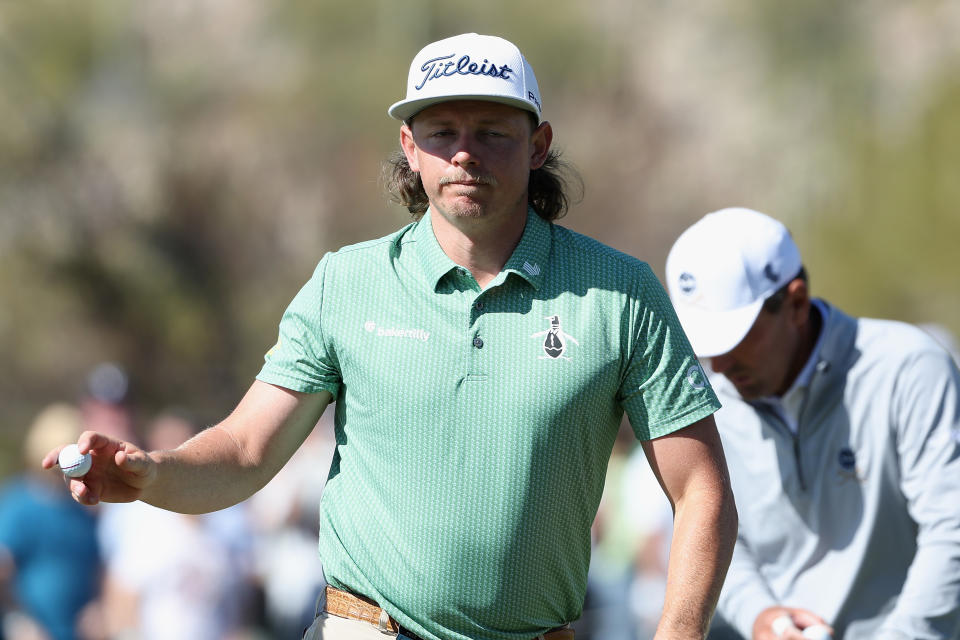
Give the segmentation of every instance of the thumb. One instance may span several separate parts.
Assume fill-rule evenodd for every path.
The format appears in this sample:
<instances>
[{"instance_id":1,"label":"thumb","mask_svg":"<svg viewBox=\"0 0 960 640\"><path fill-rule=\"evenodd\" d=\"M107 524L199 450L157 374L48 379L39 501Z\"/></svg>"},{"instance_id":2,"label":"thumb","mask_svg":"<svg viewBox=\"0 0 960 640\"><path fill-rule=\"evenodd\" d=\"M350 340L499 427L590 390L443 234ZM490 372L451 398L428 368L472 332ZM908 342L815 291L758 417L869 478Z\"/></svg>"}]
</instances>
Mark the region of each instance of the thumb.
<instances>
[{"instance_id":1,"label":"thumb","mask_svg":"<svg viewBox=\"0 0 960 640\"><path fill-rule=\"evenodd\" d=\"M153 474L156 462L145 452L141 450L128 451L121 449L116 452L114 460L118 468L126 473L136 477L147 478Z\"/></svg>"}]
</instances>

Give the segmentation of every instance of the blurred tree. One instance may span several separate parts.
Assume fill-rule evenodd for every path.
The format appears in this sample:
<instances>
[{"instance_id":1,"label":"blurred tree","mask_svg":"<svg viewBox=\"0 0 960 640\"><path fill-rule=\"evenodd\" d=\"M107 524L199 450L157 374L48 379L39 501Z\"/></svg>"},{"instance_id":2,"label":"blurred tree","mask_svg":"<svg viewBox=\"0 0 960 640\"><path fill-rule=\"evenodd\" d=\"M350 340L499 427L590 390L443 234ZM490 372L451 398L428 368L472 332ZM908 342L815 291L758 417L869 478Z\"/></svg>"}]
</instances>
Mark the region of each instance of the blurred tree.
<instances>
[{"instance_id":1,"label":"blurred tree","mask_svg":"<svg viewBox=\"0 0 960 640\"><path fill-rule=\"evenodd\" d=\"M42 1L0 4L0 358L6 373L0 384L0 442L13 442L38 406L79 394L86 371L102 360L118 361L130 371L136 401L144 413L173 403L191 407L207 423L223 416L250 382L272 342L282 310L325 251L390 232L410 220L406 211L389 204L378 180L382 158L397 145L397 125L384 112L404 91L408 59L427 41L466 31L500 34L519 43L535 65L557 145L586 177L586 198L562 223L645 259L660 273L667 249L681 228L707 211L736 204L760 208L789 222L805 250L817 292L847 303L857 312L945 324L960 333L956 270L947 244L957 230L958 86L960 10L946 0L907 5L889 0L864 5L817 2L773 7L740 0L681 7L653 0L490 2L475 6L431 0L147 1L92 0L77 5Z\"/></svg>"},{"instance_id":2,"label":"blurred tree","mask_svg":"<svg viewBox=\"0 0 960 640\"><path fill-rule=\"evenodd\" d=\"M953 253L955 239L960 236L960 140L960 86L953 72L943 82L920 119L919 126L894 135L868 116L849 132L850 161L846 164L848 176L831 207L817 215L804 235L812 262L816 264L815 291L845 302L856 313L901 319L917 323L941 323L960 336L960 269Z\"/></svg>"}]
</instances>

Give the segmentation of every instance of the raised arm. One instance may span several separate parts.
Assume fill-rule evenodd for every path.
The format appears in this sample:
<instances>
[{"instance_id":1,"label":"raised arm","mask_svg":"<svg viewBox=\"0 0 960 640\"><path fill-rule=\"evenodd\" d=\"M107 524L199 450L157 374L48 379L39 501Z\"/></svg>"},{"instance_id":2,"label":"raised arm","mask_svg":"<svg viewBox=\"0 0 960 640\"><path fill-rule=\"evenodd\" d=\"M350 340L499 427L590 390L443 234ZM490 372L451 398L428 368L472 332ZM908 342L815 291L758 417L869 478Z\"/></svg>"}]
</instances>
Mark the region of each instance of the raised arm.
<instances>
[{"instance_id":1,"label":"raised arm","mask_svg":"<svg viewBox=\"0 0 960 640\"><path fill-rule=\"evenodd\" d=\"M202 513L222 509L246 499L265 485L293 455L316 424L332 396L327 392L304 394L256 380L233 412L222 422L205 430L173 450L146 452L130 443L117 440L96 432L84 432L78 442L81 453L91 452L94 467L83 478L68 479L68 487L75 499L82 504L93 505L99 502L127 502L139 499L156 506L181 513ZM44 468L52 468L57 462L58 448L48 453L41 463Z\"/></svg>"},{"instance_id":2,"label":"raised arm","mask_svg":"<svg viewBox=\"0 0 960 640\"><path fill-rule=\"evenodd\" d=\"M714 419L710 416L672 434L641 443L650 463L674 509L674 527L669 561L665 602L655 639L705 638L731 556L737 532L737 514L722 448Z\"/></svg>"}]
</instances>

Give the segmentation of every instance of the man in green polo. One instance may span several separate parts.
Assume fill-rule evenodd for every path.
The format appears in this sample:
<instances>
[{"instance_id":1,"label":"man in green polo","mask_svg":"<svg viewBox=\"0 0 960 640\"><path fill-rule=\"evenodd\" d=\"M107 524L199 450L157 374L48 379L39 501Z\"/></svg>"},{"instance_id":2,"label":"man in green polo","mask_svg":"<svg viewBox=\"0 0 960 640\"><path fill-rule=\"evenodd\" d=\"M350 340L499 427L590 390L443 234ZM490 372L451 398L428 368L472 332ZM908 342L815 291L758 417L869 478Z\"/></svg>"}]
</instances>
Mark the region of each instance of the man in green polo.
<instances>
[{"instance_id":1,"label":"man in green polo","mask_svg":"<svg viewBox=\"0 0 960 640\"><path fill-rule=\"evenodd\" d=\"M393 637L433 640L564 640L574 637L568 625L581 615L590 553L590 527L600 499L606 465L624 411L676 509L668 586L658 638L703 638L732 552L737 520L723 455L711 414L720 406L686 340L667 297L648 265L553 223L567 206L534 73L517 48L501 38L467 34L429 44L413 59L406 97L388 110L399 121L402 154L394 160L395 193L414 215L414 222L387 237L346 247L325 256L280 321L280 336L251 389L228 418L173 451L147 452L92 432L80 437L80 450L94 452L94 468L84 478L67 480L80 503L139 499L180 512L205 512L240 502L265 485L298 448L331 400L335 405L336 450L320 509L319 550L329 586L307 638L332 640ZM43 463L52 468L56 450Z\"/></svg>"}]
</instances>

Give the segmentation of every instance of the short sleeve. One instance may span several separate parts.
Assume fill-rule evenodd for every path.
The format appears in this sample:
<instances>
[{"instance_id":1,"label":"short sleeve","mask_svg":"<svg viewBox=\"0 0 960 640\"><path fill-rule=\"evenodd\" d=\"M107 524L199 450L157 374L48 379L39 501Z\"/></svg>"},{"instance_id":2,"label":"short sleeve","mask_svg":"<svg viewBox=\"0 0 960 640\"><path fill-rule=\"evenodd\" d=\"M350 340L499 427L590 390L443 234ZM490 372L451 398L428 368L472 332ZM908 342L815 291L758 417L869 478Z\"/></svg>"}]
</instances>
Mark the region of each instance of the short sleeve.
<instances>
[{"instance_id":1,"label":"short sleeve","mask_svg":"<svg viewBox=\"0 0 960 640\"><path fill-rule=\"evenodd\" d=\"M625 374L619 393L620 401L638 438L648 440L668 434L710 415L720 408L720 403L689 343L666 292L647 264L642 268L630 310L631 344L625 346L628 357Z\"/></svg>"},{"instance_id":2,"label":"short sleeve","mask_svg":"<svg viewBox=\"0 0 960 640\"><path fill-rule=\"evenodd\" d=\"M339 391L342 379L335 359L325 340L323 329L323 317L326 299L330 296L324 285L330 258L329 253L319 263L313 275L294 298L280 320L278 342L265 354L265 364L257 376L257 380L301 392L312 393L327 390L336 398Z\"/></svg>"}]
</instances>

